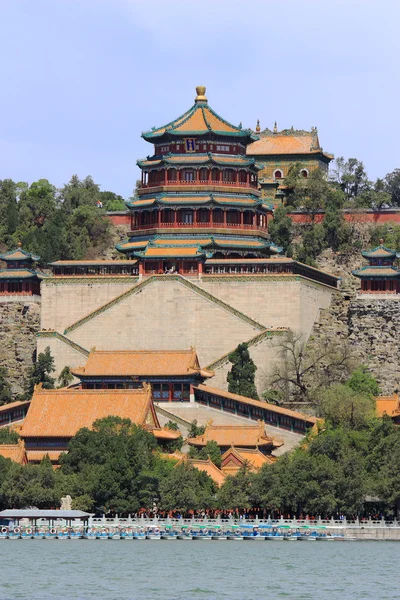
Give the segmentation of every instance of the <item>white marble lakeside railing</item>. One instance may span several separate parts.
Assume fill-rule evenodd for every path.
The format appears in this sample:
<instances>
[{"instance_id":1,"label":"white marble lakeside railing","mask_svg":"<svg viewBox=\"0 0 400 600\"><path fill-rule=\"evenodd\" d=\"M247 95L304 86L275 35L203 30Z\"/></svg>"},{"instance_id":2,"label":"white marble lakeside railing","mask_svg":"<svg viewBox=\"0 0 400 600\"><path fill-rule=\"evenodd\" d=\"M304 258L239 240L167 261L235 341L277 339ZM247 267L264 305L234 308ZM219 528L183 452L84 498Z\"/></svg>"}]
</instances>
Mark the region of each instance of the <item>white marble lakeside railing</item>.
<instances>
[{"instance_id":1,"label":"white marble lakeside railing","mask_svg":"<svg viewBox=\"0 0 400 600\"><path fill-rule=\"evenodd\" d=\"M219 525L227 529L232 525L252 525L267 524L275 527L286 526L293 528L298 528L304 526L322 526L338 528L400 528L400 523L395 519L391 521L383 519L375 520L371 518L350 520L345 517L337 520L333 518L329 519L324 519L320 518L316 519L273 519L269 518L261 519L257 517L253 518L243 518L239 519L231 518L227 519L221 518L173 518L143 517L137 518L133 517L121 518L117 516L114 518L108 518L104 516L102 518L92 517L88 522L93 526L120 527L132 526L149 527L162 527L166 525L171 525L177 528L184 526L197 525L201 524L206 526Z\"/></svg>"}]
</instances>

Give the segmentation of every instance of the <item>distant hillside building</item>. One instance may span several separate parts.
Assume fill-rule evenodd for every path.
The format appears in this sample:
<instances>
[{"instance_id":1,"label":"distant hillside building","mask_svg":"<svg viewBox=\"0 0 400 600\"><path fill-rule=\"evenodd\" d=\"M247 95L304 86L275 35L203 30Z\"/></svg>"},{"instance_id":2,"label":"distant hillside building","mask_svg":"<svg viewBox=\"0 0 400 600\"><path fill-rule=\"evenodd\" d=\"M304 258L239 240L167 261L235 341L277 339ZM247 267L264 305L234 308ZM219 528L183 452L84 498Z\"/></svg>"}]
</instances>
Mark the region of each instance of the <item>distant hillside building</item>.
<instances>
[{"instance_id":1,"label":"distant hillside building","mask_svg":"<svg viewBox=\"0 0 400 600\"><path fill-rule=\"evenodd\" d=\"M393 265L398 256L396 251L383 245L383 240L380 240L380 245L368 251L362 252L362 256L368 260L370 264L352 272L353 275L361 280L361 294L396 295L400 293L400 269Z\"/></svg>"},{"instance_id":2,"label":"distant hillside building","mask_svg":"<svg viewBox=\"0 0 400 600\"><path fill-rule=\"evenodd\" d=\"M20 242L17 248L0 255L0 260L6 262L6 269L0 269L0 302L11 301L40 301L40 279L45 275L34 268L34 263L40 260L40 257L22 249Z\"/></svg>"},{"instance_id":3,"label":"distant hillside building","mask_svg":"<svg viewBox=\"0 0 400 600\"><path fill-rule=\"evenodd\" d=\"M300 162L302 166L301 175L307 179L312 171L319 168L327 173L329 165L334 156L324 152L319 141L317 128L312 126L311 131L289 129L278 131L276 122L272 131L268 128L261 132L258 121L256 131L259 139L248 145L246 151L247 156L254 158L259 169L258 180L264 201L276 202L282 200L285 194L284 179L288 174L290 166Z\"/></svg>"}]
</instances>

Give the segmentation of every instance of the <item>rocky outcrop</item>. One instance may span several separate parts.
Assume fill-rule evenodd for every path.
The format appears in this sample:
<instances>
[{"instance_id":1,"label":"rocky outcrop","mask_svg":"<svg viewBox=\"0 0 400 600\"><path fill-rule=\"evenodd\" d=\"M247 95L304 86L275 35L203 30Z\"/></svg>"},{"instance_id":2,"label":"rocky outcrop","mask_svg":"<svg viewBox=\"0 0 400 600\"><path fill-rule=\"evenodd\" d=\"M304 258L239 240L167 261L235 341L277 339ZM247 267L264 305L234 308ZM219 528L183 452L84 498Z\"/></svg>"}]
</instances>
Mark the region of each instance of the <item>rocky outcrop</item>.
<instances>
[{"instance_id":1,"label":"rocky outcrop","mask_svg":"<svg viewBox=\"0 0 400 600\"><path fill-rule=\"evenodd\" d=\"M364 298L352 300L349 306L348 319L349 340L354 345L355 351L362 362L368 366L376 378L383 394L390 394L400 389L400 348L399 344L400 332L400 301L389 297L384 299Z\"/></svg>"},{"instance_id":2,"label":"rocky outcrop","mask_svg":"<svg viewBox=\"0 0 400 600\"><path fill-rule=\"evenodd\" d=\"M39 330L40 318L40 303L34 303L24 304L23 302L8 302L4 303L0 303L0 365L6 367L8 371L8 379L12 387L12 392L15 399L23 393L26 379L29 371L32 366L36 349L36 334Z\"/></svg>"}]
</instances>

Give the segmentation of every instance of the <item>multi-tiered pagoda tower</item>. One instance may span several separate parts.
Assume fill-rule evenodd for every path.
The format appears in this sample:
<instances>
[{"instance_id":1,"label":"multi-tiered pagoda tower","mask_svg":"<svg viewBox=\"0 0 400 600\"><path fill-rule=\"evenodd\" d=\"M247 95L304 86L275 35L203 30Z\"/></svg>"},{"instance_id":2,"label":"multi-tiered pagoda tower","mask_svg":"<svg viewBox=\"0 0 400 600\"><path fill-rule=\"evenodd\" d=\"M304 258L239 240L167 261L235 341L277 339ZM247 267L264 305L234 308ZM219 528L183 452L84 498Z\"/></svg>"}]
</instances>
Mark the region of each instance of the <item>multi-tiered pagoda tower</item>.
<instances>
[{"instance_id":1,"label":"multi-tiered pagoda tower","mask_svg":"<svg viewBox=\"0 0 400 600\"><path fill-rule=\"evenodd\" d=\"M186 113L163 127L155 128L142 134L143 138L154 145L154 155L137 163L142 172L141 184L135 199L128 204L132 215L131 236L129 240L118 245L117 249L138 260L140 274L169 273L194 274L203 272L203 266L207 259L261 259L279 253L280 249L268 240L268 220L272 213L272 206L264 202L258 189L257 173L259 169L254 158L246 157L246 146L259 138L251 131L231 125L212 110L208 104L204 87L197 87L195 103Z\"/></svg>"}]
</instances>

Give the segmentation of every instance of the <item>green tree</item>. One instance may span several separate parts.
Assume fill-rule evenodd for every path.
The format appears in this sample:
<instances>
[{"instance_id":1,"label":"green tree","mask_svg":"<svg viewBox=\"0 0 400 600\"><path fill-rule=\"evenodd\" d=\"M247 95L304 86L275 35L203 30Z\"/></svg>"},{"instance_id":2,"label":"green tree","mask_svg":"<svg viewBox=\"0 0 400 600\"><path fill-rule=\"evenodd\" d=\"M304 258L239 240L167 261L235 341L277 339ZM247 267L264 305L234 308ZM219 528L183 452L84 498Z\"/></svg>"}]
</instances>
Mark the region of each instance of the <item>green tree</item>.
<instances>
[{"instance_id":1,"label":"green tree","mask_svg":"<svg viewBox=\"0 0 400 600\"><path fill-rule=\"evenodd\" d=\"M45 350L45 351L39 354L36 361L30 370L26 392L27 397L31 397L34 391L35 385L41 383L45 389L50 389L54 388L55 379L50 376L50 373L55 372L54 359L51 354L49 345Z\"/></svg>"},{"instance_id":2,"label":"green tree","mask_svg":"<svg viewBox=\"0 0 400 600\"><path fill-rule=\"evenodd\" d=\"M17 190L15 182L10 179L0 180L0 239L4 238L8 242L8 236L10 236L16 231L18 224Z\"/></svg>"},{"instance_id":3,"label":"green tree","mask_svg":"<svg viewBox=\"0 0 400 600\"><path fill-rule=\"evenodd\" d=\"M325 234L322 222L308 227L302 232L302 240L295 250L295 257L298 261L315 267L315 260L321 253L325 247Z\"/></svg>"},{"instance_id":4,"label":"green tree","mask_svg":"<svg viewBox=\"0 0 400 600\"><path fill-rule=\"evenodd\" d=\"M103 205L103 209L107 211L119 211L128 210L124 200L121 196L114 193L110 191L99 192L99 199Z\"/></svg>"},{"instance_id":5,"label":"green tree","mask_svg":"<svg viewBox=\"0 0 400 600\"><path fill-rule=\"evenodd\" d=\"M375 414L375 401L373 396L363 394L353 390L348 385L337 384L332 386L323 392L320 408L321 410L321 415L335 427L346 426L356 429L365 427Z\"/></svg>"},{"instance_id":6,"label":"green tree","mask_svg":"<svg viewBox=\"0 0 400 600\"><path fill-rule=\"evenodd\" d=\"M252 504L252 485L254 476L253 475L246 466L245 466L240 469L236 475L227 477L220 489L218 490L217 497L218 506L223 509L245 508Z\"/></svg>"},{"instance_id":7,"label":"green tree","mask_svg":"<svg viewBox=\"0 0 400 600\"><path fill-rule=\"evenodd\" d=\"M209 440L203 448L199 449L193 446L190 447L189 452L189 457L193 459L210 460L219 468L221 467L221 453L220 449L218 445L214 440Z\"/></svg>"},{"instance_id":8,"label":"green tree","mask_svg":"<svg viewBox=\"0 0 400 600\"><path fill-rule=\"evenodd\" d=\"M390 196L390 203L399 207L400 203L400 168L396 168L393 172L387 174L384 179L385 185L385 190Z\"/></svg>"},{"instance_id":9,"label":"green tree","mask_svg":"<svg viewBox=\"0 0 400 600\"><path fill-rule=\"evenodd\" d=\"M192 438L197 437L204 434L205 430L205 426L199 426L196 419L195 419L191 422L187 437Z\"/></svg>"},{"instance_id":10,"label":"green tree","mask_svg":"<svg viewBox=\"0 0 400 600\"><path fill-rule=\"evenodd\" d=\"M1 428L0 429L0 444L14 444L18 443L19 439L20 439L18 433L9 427L3 427Z\"/></svg>"},{"instance_id":11,"label":"green tree","mask_svg":"<svg viewBox=\"0 0 400 600\"><path fill-rule=\"evenodd\" d=\"M360 394L374 398L379 395L380 392L378 384L375 378L371 374L368 370L366 366L362 365L351 374L351 376L346 383L347 386L356 393Z\"/></svg>"},{"instance_id":12,"label":"green tree","mask_svg":"<svg viewBox=\"0 0 400 600\"><path fill-rule=\"evenodd\" d=\"M346 202L354 202L355 199L362 194L370 190L372 185L368 178L366 171L362 162L354 158L350 158L346 160L342 157L338 157L335 162L334 168L331 171L331 182L344 192Z\"/></svg>"},{"instance_id":13,"label":"green tree","mask_svg":"<svg viewBox=\"0 0 400 600\"><path fill-rule=\"evenodd\" d=\"M72 374L69 366L65 366L62 370L58 378L59 387L62 388L67 387L70 385L74 378Z\"/></svg>"},{"instance_id":14,"label":"green tree","mask_svg":"<svg viewBox=\"0 0 400 600\"><path fill-rule=\"evenodd\" d=\"M6 404L12 401L12 393L11 386L8 380L8 371L6 367L0 366L0 405Z\"/></svg>"},{"instance_id":15,"label":"green tree","mask_svg":"<svg viewBox=\"0 0 400 600\"><path fill-rule=\"evenodd\" d=\"M227 376L228 386L228 390L229 392L245 396L251 398L258 399L258 395L255 383L255 373L257 368L253 360L251 359L247 343L241 343L229 356L229 360L232 364L232 367Z\"/></svg>"},{"instance_id":16,"label":"green tree","mask_svg":"<svg viewBox=\"0 0 400 600\"><path fill-rule=\"evenodd\" d=\"M283 248L284 252L290 251L290 249L293 237L293 227L292 220L287 215L287 208L283 205L279 205L274 212L273 220L269 224L269 232L274 243Z\"/></svg>"},{"instance_id":17,"label":"green tree","mask_svg":"<svg viewBox=\"0 0 400 600\"><path fill-rule=\"evenodd\" d=\"M215 485L209 476L192 467L183 460L171 471L170 475L161 481L160 486L160 504L162 509L167 510L176 510L180 511L195 510L203 508L210 508L213 504L213 497L215 493Z\"/></svg>"}]
</instances>

